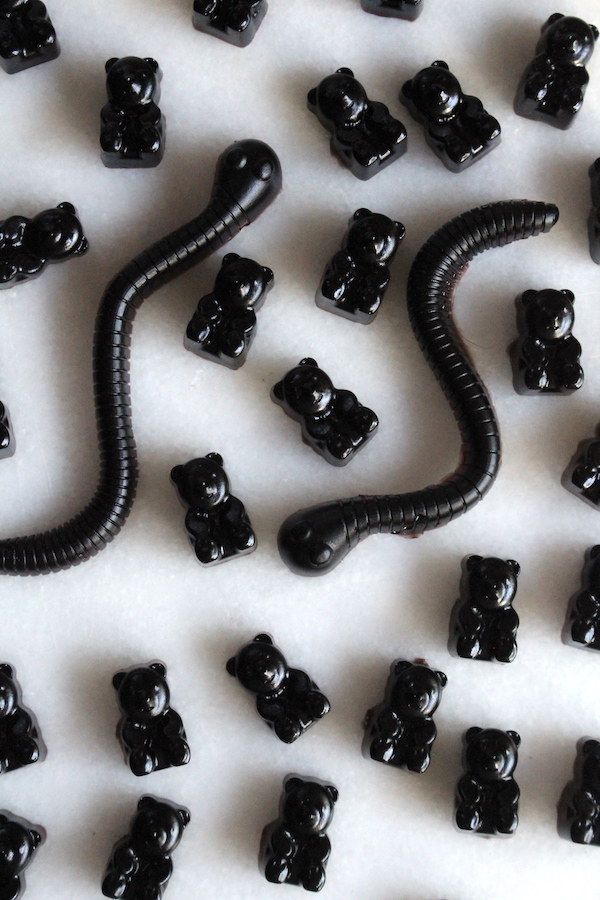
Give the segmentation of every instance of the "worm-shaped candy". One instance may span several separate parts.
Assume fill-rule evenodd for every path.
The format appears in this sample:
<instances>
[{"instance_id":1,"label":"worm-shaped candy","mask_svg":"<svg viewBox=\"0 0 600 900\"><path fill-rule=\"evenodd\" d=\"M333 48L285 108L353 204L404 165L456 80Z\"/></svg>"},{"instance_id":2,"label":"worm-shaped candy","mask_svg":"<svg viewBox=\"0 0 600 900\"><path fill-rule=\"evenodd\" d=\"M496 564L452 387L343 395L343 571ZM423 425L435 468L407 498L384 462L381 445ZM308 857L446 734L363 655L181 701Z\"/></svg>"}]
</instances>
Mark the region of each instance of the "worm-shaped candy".
<instances>
[{"instance_id":1,"label":"worm-shaped candy","mask_svg":"<svg viewBox=\"0 0 600 900\"><path fill-rule=\"evenodd\" d=\"M462 461L455 472L440 483L415 492L393 495L363 496L326 502L297 512L283 522L278 537L280 554L290 569L301 575L316 576L330 572L364 538L375 533L391 533L412 536L445 524L467 511L485 495L496 477L500 461L500 441L498 425L486 389L473 366L452 318L452 301L456 285L473 257L486 249L501 246L549 231L558 220L558 210L555 205L526 201L508 201L483 206L457 217L438 230L423 246L414 260L408 279L408 307L411 324L421 348L443 389L459 426L462 442Z\"/></svg>"}]
</instances>

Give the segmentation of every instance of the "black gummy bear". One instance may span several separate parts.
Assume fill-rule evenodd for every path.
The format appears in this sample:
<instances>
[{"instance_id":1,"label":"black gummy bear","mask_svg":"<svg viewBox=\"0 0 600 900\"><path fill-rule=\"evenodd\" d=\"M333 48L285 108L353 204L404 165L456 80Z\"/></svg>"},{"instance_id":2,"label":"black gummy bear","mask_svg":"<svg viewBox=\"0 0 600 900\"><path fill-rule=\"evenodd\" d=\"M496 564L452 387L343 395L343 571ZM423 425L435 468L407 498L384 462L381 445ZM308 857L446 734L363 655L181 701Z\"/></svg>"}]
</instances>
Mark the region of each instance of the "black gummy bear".
<instances>
[{"instance_id":1,"label":"black gummy bear","mask_svg":"<svg viewBox=\"0 0 600 900\"><path fill-rule=\"evenodd\" d=\"M61 262L74 256L80 256L88 250L88 244L74 206L64 201L55 208L45 210L30 219L22 216L12 216L0 222L0 289L8 289L19 283L30 280L40 275L47 263Z\"/></svg>"},{"instance_id":2,"label":"black gummy bear","mask_svg":"<svg viewBox=\"0 0 600 900\"><path fill-rule=\"evenodd\" d=\"M16 447L11 425L9 413L4 404L0 402L0 459L7 458L14 454Z\"/></svg>"},{"instance_id":3,"label":"black gummy bear","mask_svg":"<svg viewBox=\"0 0 600 900\"><path fill-rule=\"evenodd\" d=\"M271 392L271 399L283 408L287 415L301 424L303 440L331 464L337 466L346 465L354 456L374 435L378 426L378 419L373 411L359 403L351 391L336 389L327 375L312 358L305 358L285 375L283 379L274 386Z\"/></svg>"},{"instance_id":4,"label":"black gummy bear","mask_svg":"<svg viewBox=\"0 0 600 900\"><path fill-rule=\"evenodd\" d=\"M243 258L234 252L223 256L221 269L217 275L213 292L201 298L194 314L188 325L184 339L184 347L199 356L234 369L240 368L245 362L256 331L257 320L256 313L262 306L269 291L273 285L273 271L248 258Z\"/></svg>"},{"instance_id":5,"label":"black gummy bear","mask_svg":"<svg viewBox=\"0 0 600 900\"><path fill-rule=\"evenodd\" d=\"M582 105L589 78L585 66L593 54L595 43L599 35L598 28L576 17L555 13L543 25L533 61L527 66L519 83L514 103L514 109L517 114L530 119L544 122L564 130L571 126Z\"/></svg>"},{"instance_id":6,"label":"black gummy bear","mask_svg":"<svg viewBox=\"0 0 600 900\"><path fill-rule=\"evenodd\" d=\"M140 798L129 834L114 845L102 884L103 896L125 900L160 900L173 872L171 855L179 844L184 830L190 820L189 810L166 800L147 795Z\"/></svg>"},{"instance_id":7,"label":"black gummy bear","mask_svg":"<svg viewBox=\"0 0 600 900\"><path fill-rule=\"evenodd\" d=\"M334 806L338 799L338 791L333 785L313 778L306 778L296 775L288 775L284 780L284 790L281 797L279 818L266 826L263 831L259 859L260 868L269 882L280 884L285 883L300 885L307 890L315 892L322 890L326 880L325 868L331 852L331 845L326 833L334 813Z\"/></svg>"},{"instance_id":8,"label":"black gummy bear","mask_svg":"<svg viewBox=\"0 0 600 900\"><path fill-rule=\"evenodd\" d=\"M326 269L316 296L316 303L320 308L359 323L368 324L374 320L390 280L389 266L393 260L399 245L405 234L405 229L402 223L394 221L384 215L362 208L356 211L351 219L340 250L333 256Z\"/></svg>"},{"instance_id":9,"label":"black gummy bear","mask_svg":"<svg viewBox=\"0 0 600 900\"><path fill-rule=\"evenodd\" d=\"M48 15L46 7L41 0L0 0L0 63L7 74L13 74L28 68L57 58L60 52L55 30Z\"/></svg>"},{"instance_id":10,"label":"black gummy bear","mask_svg":"<svg viewBox=\"0 0 600 900\"><path fill-rule=\"evenodd\" d=\"M520 569L517 561L472 555L464 558L460 595L451 614L449 648L451 654L468 659L494 660L505 663L512 662L516 656L517 650L516 636L520 620L512 605L517 589L517 579Z\"/></svg>"},{"instance_id":11,"label":"black gummy bear","mask_svg":"<svg viewBox=\"0 0 600 900\"><path fill-rule=\"evenodd\" d=\"M487 728L471 727L465 734L464 762L466 771L457 784L455 821L459 829L487 835L497 835L508 836L514 834L518 825L518 804L520 793L518 785L513 776L518 760L518 749L521 739L517 732Z\"/></svg>"},{"instance_id":12,"label":"black gummy bear","mask_svg":"<svg viewBox=\"0 0 600 900\"><path fill-rule=\"evenodd\" d=\"M267 12L268 6L266 0L194 0L192 21L195 28L202 32L209 34L239 47L245 47L253 40L259 27Z\"/></svg>"},{"instance_id":13,"label":"black gummy bear","mask_svg":"<svg viewBox=\"0 0 600 900\"><path fill-rule=\"evenodd\" d=\"M589 170L589 174L591 182L591 188L592 208L588 222L588 228L591 259L600 266L600 157L592 165Z\"/></svg>"},{"instance_id":14,"label":"black gummy bear","mask_svg":"<svg viewBox=\"0 0 600 900\"><path fill-rule=\"evenodd\" d=\"M420 14L423 8L422 0L361 0L362 7L366 12L385 17L392 17L415 21Z\"/></svg>"},{"instance_id":15,"label":"black gummy bear","mask_svg":"<svg viewBox=\"0 0 600 900\"><path fill-rule=\"evenodd\" d=\"M159 107L161 71L155 59L130 56L109 59L105 65L108 101L101 110L101 124L100 141L102 162L108 168L148 168L157 166L164 156L166 123Z\"/></svg>"},{"instance_id":16,"label":"black gummy bear","mask_svg":"<svg viewBox=\"0 0 600 900\"><path fill-rule=\"evenodd\" d=\"M404 154L407 149L406 131L402 123L390 115L388 108L382 103L369 100L363 87L349 68L340 68L336 73L323 79L317 87L310 90L307 97L308 107L331 134L331 149L359 180L367 180Z\"/></svg>"},{"instance_id":17,"label":"black gummy bear","mask_svg":"<svg viewBox=\"0 0 600 900\"><path fill-rule=\"evenodd\" d=\"M570 599L563 635L563 640L566 644L583 649L600 650L600 545L591 546L586 552L585 562L581 577L582 587Z\"/></svg>"},{"instance_id":18,"label":"black gummy bear","mask_svg":"<svg viewBox=\"0 0 600 900\"><path fill-rule=\"evenodd\" d=\"M595 437L581 442L562 476L562 484L569 491L595 509L600 509L600 437ZM600 434L600 425L597 430Z\"/></svg>"},{"instance_id":19,"label":"black gummy bear","mask_svg":"<svg viewBox=\"0 0 600 900\"><path fill-rule=\"evenodd\" d=\"M501 131L499 122L485 110L478 97L464 94L458 80L450 71L447 62L439 60L419 72L403 85L399 98L408 108L413 118L425 126L425 136L427 143L450 171L460 173L486 155L500 143Z\"/></svg>"},{"instance_id":20,"label":"black gummy bear","mask_svg":"<svg viewBox=\"0 0 600 900\"><path fill-rule=\"evenodd\" d=\"M0 810L0 900L18 900L25 888L24 871L32 862L38 847L45 841L46 835L45 831L40 825L33 825L28 821L6 810Z\"/></svg>"},{"instance_id":21,"label":"black gummy bear","mask_svg":"<svg viewBox=\"0 0 600 900\"><path fill-rule=\"evenodd\" d=\"M368 758L416 773L423 773L429 767L431 750L437 735L433 715L440 703L443 689L448 681L444 672L433 670L419 660L414 663L399 659L392 663L383 702L367 712L364 725L363 755Z\"/></svg>"},{"instance_id":22,"label":"black gummy bear","mask_svg":"<svg viewBox=\"0 0 600 900\"><path fill-rule=\"evenodd\" d=\"M32 712L22 705L21 688L16 680L13 667L3 662L0 666L0 774L15 770L44 759L46 751L37 722Z\"/></svg>"},{"instance_id":23,"label":"black gummy bear","mask_svg":"<svg viewBox=\"0 0 600 900\"><path fill-rule=\"evenodd\" d=\"M229 493L229 482L223 466L222 457L216 453L209 453L206 457L193 459L185 464L176 466L171 470L171 478L177 489L183 505L189 507L185 520L185 526L197 558L202 565L211 566L232 558L249 554L256 549L256 539L242 501Z\"/></svg>"},{"instance_id":24,"label":"black gummy bear","mask_svg":"<svg viewBox=\"0 0 600 900\"><path fill-rule=\"evenodd\" d=\"M329 701L304 671L289 667L281 650L273 644L272 636L260 633L250 642L242 646L234 657L229 659L226 667L229 674L237 678L244 688L255 695L257 711L281 741L289 744L295 741L312 725L330 711Z\"/></svg>"},{"instance_id":25,"label":"black gummy bear","mask_svg":"<svg viewBox=\"0 0 600 900\"><path fill-rule=\"evenodd\" d=\"M190 751L181 717L170 705L170 693L166 678L167 667L159 660L148 664L135 666L115 674L112 681L117 694L122 717L117 727L117 736L123 747L126 760L135 776L146 775L158 770L187 764L190 760Z\"/></svg>"},{"instance_id":26,"label":"black gummy bear","mask_svg":"<svg viewBox=\"0 0 600 900\"><path fill-rule=\"evenodd\" d=\"M583 737L577 744L577 752L574 770L574 780L566 785L558 805L558 832L560 836L579 844L600 846L600 741Z\"/></svg>"},{"instance_id":27,"label":"black gummy bear","mask_svg":"<svg viewBox=\"0 0 600 900\"><path fill-rule=\"evenodd\" d=\"M580 363L581 345L572 334L574 319L574 294L568 290L543 289L538 291L528 290L516 298L517 322L520 338L511 345L509 350L512 362L514 388L520 394L525 395L542 393L569 394L581 387L585 378Z\"/></svg>"}]
</instances>

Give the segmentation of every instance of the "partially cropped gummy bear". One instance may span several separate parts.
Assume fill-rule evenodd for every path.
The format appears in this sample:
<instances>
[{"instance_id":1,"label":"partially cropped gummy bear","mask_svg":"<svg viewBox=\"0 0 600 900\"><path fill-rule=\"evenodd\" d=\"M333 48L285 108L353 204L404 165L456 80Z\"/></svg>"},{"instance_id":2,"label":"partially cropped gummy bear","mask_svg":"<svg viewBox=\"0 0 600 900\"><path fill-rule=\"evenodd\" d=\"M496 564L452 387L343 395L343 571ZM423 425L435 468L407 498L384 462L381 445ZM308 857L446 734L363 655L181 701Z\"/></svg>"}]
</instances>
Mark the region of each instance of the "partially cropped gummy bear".
<instances>
[{"instance_id":1,"label":"partially cropped gummy bear","mask_svg":"<svg viewBox=\"0 0 600 900\"><path fill-rule=\"evenodd\" d=\"M18 900L25 888L24 871L32 862L38 848L45 840L45 830L10 812L3 809L0 814L0 900Z\"/></svg>"},{"instance_id":2,"label":"partially cropped gummy bear","mask_svg":"<svg viewBox=\"0 0 600 900\"><path fill-rule=\"evenodd\" d=\"M239 47L246 47L253 40L260 25L266 14L268 8L267 0L194 0L193 15L194 28Z\"/></svg>"},{"instance_id":3,"label":"partially cropped gummy bear","mask_svg":"<svg viewBox=\"0 0 600 900\"><path fill-rule=\"evenodd\" d=\"M7 73L13 74L28 68L57 58L60 52L55 30L48 15L46 7L41 0L0 0L0 64Z\"/></svg>"},{"instance_id":4,"label":"partially cropped gummy bear","mask_svg":"<svg viewBox=\"0 0 600 900\"><path fill-rule=\"evenodd\" d=\"M578 844L600 846L600 741L583 738L578 742L574 781L566 786L558 806L558 830L560 835Z\"/></svg>"}]
</instances>

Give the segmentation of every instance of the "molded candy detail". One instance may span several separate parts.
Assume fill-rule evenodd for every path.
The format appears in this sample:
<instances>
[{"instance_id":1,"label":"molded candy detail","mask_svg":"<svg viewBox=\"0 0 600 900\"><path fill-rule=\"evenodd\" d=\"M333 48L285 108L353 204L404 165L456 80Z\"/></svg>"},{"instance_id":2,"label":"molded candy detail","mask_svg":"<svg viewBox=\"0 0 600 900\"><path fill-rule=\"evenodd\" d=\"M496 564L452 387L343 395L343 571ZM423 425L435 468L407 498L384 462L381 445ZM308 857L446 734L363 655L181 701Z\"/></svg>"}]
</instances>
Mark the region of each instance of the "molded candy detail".
<instances>
[{"instance_id":1,"label":"molded candy detail","mask_svg":"<svg viewBox=\"0 0 600 900\"><path fill-rule=\"evenodd\" d=\"M521 567L516 561L473 555L463 559L463 573L461 583L461 595L455 605L451 618L449 648L451 653L464 658L512 662L516 656L517 650L516 636L519 623L519 618L512 605L517 589L517 578Z\"/></svg>"},{"instance_id":2,"label":"molded candy detail","mask_svg":"<svg viewBox=\"0 0 600 900\"><path fill-rule=\"evenodd\" d=\"M190 760L190 751L181 717L170 705L170 693L166 678L167 667L161 662L157 661L145 665L137 666L114 674L113 685L117 693L122 718L117 727L117 736L123 747L126 759L133 773L138 776L147 775L154 771L187 764Z\"/></svg>"},{"instance_id":3,"label":"molded candy detail","mask_svg":"<svg viewBox=\"0 0 600 900\"><path fill-rule=\"evenodd\" d=\"M0 459L7 458L13 455L15 451L15 442L12 431L9 413L4 404L0 402Z\"/></svg>"},{"instance_id":4,"label":"molded candy detail","mask_svg":"<svg viewBox=\"0 0 600 900\"><path fill-rule=\"evenodd\" d=\"M16 680L13 666L3 662L0 666L0 774L18 769L44 759L46 754L46 749L43 743L37 722L32 712L22 705L21 688ZM0 890L0 900L3 899Z\"/></svg>"},{"instance_id":5,"label":"molded candy detail","mask_svg":"<svg viewBox=\"0 0 600 900\"><path fill-rule=\"evenodd\" d=\"M450 171L459 173L487 154L500 143L501 128L497 120L486 111L478 98L463 93L460 84L444 61L435 61L431 66L420 71L414 78L403 85L400 99L408 108L413 118L425 126L425 135L427 143Z\"/></svg>"},{"instance_id":6,"label":"molded candy detail","mask_svg":"<svg viewBox=\"0 0 600 900\"><path fill-rule=\"evenodd\" d=\"M528 290L516 298L517 322L520 338L511 345L510 352L513 369L514 390L523 395L534 393L557 393L568 394L582 387L584 374L580 364L581 346L571 332L574 322L574 294L568 290L545 289L540 291Z\"/></svg>"},{"instance_id":7,"label":"molded candy detail","mask_svg":"<svg viewBox=\"0 0 600 900\"><path fill-rule=\"evenodd\" d=\"M206 566L214 565L234 557L246 555L256 550L256 539L243 504L238 498L229 493L229 482L223 466L222 457L216 453L209 453L206 457L193 459L184 465L175 466L171 472L171 478L177 489L183 505L189 507L185 520L185 527L199 562Z\"/></svg>"},{"instance_id":8,"label":"molded candy detail","mask_svg":"<svg viewBox=\"0 0 600 900\"><path fill-rule=\"evenodd\" d=\"M524 117L543 122L564 130L571 126L582 105L589 78L585 66L593 54L595 43L599 35L598 28L576 17L555 13L543 24L534 60L527 66L519 83L514 103L514 112Z\"/></svg>"},{"instance_id":9,"label":"molded candy detail","mask_svg":"<svg viewBox=\"0 0 600 900\"><path fill-rule=\"evenodd\" d=\"M173 872L171 855L179 844L184 830L190 820L190 813L187 808L178 806L170 801L147 795L140 798L131 826L130 833L114 845L102 885L102 893L107 897L125 900L161 900Z\"/></svg>"},{"instance_id":10,"label":"molded candy detail","mask_svg":"<svg viewBox=\"0 0 600 900\"><path fill-rule=\"evenodd\" d=\"M252 41L267 11L268 7L266 0L194 0L193 15L193 24L196 29L221 39L239 47L245 47Z\"/></svg>"},{"instance_id":11,"label":"molded candy detail","mask_svg":"<svg viewBox=\"0 0 600 900\"><path fill-rule=\"evenodd\" d=\"M563 635L564 643L583 649L600 650L600 545L595 545L588 549L585 556L585 563L582 573L582 588L573 595L570 600Z\"/></svg>"},{"instance_id":12,"label":"molded candy detail","mask_svg":"<svg viewBox=\"0 0 600 900\"><path fill-rule=\"evenodd\" d=\"M374 320L390 280L389 266L393 260L399 245L405 234L403 223L393 221L384 215L362 208L356 211L351 219L340 250L333 257L327 267L316 296L316 303L320 308L356 322L367 324Z\"/></svg>"},{"instance_id":13,"label":"molded candy detail","mask_svg":"<svg viewBox=\"0 0 600 900\"><path fill-rule=\"evenodd\" d=\"M518 760L518 749L521 739L515 731L503 731L491 728L485 730L474 726L465 733L464 763L466 771L457 784L456 799L456 823L459 829L487 835L513 835L518 824L518 804L520 793L518 785L513 776Z\"/></svg>"},{"instance_id":14,"label":"molded candy detail","mask_svg":"<svg viewBox=\"0 0 600 900\"><path fill-rule=\"evenodd\" d=\"M362 9L368 12L377 15L387 17L394 17L409 20L415 20L420 14L423 8L422 0L361 0Z\"/></svg>"},{"instance_id":15,"label":"molded candy detail","mask_svg":"<svg viewBox=\"0 0 600 900\"><path fill-rule=\"evenodd\" d=\"M55 59L61 53L54 28L47 13L46 7L41 0L0 0L0 64L7 73L13 74L33 66Z\"/></svg>"},{"instance_id":16,"label":"molded candy detail","mask_svg":"<svg viewBox=\"0 0 600 900\"><path fill-rule=\"evenodd\" d=\"M580 844L600 846L600 741L583 737L577 744L577 753L574 771L575 779L565 787L558 806L558 831L561 836Z\"/></svg>"},{"instance_id":17,"label":"molded candy detail","mask_svg":"<svg viewBox=\"0 0 600 900\"><path fill-rule=\"evenodd\" d=\"M562 476L562 484L569 491L595 509L600 509L600 436L580 442L574 456Z\"/></svg>"},{"instance_id":18,"label":"molded candy detail","mask_svg":"<svg viewBox=\"0 0 600 900\"><path fill-rule=\"evenodd\" d=\"M591 210L588 222L588 227L591 259L600 266L600 157L590 167L589 174L591 181L591 195L593 208Z\"/></svg>"},{"instance_id":19,"label":"molded candy detail","mask_svg":"<svg viewBox=\"0 0 600 900\"><path fill-rule=\"evenodd\" d=\"M9 217L0 223L0 289L8 289L21 282L31 280L39 276L47 263L61 262L75 256L80 256L88 250L88 244L74 206L64 201L55 208L45 210L30 219L17 215Z\"/></svg>"},{"instance_id":20,"label":"molded candy detail","mask_svg":"<svg viewBox=\"0 0 600 900\"><path fill-rule=\"evenodd\" d=\"M284 780L284 790L281 797L279 818L266 826L263 831L259 859L260 868L269 882L280 884L285 883L300 885L307 890L316 892L321 890L325 883L325 870L331 851L331 845L326 833L334 813L334 806L338 799L338 791L333 785L316 779L289 774Z\"/></svg>"},{"instance_id":21,"label":"molded candy detail","mask_svg":"<svg viewBox=\"0 0 600 900\"><path fill-rule=\"evenodd\" d=\"M18 900L25 888L24 870L31 864L38 848L45 840L46 836L45 830L40 825L33 825L28 821L6 810L0 810L0 894L1 900Z\"/></svg>"},{"instance_id":22,"label":"molded candy detail","mask_svg":"<svg viewBox=\"0 0 600 900\"><path fill-rule=\"evenodd\" d=\"M193 316L187 327L184 343L185 348L198 355L236 370L243 365L255 335L257 322L256 313L263 305L267 294L273 285L273 272L251 259L243 258L233 252L223 257L221 268L216 278L214 291L201 299Z\"/></svg>"},{"instance_id":23,"label":"molded candy detail","mask_svg":"<svg viewBox=\"0 0 600 900\"><path fill-rule=\"evenodd\" d=\"M289 667L281 650L273 644L272 636L260 633L250 642L242 646L235 656L228 660L226 668L230 675L237 677L243 687L255 695L257 711L282 742L293 743L312 725L330 711L330 705L326 696L319 691L317 686L303 670Z\"/></svg>"},{"instance_id":24,"label":"molded candy detail","mask_svg":"<svg viewBox=\"0 0 600 900\"><path fill-rule=\"evenodd\" d=\"M443 672L433 670L419 661L414 663L399 659L392 663L383 702L367 712L365 722L365 734L363 742L363 753L365 757L417 773L422 773L429 767L431 748L438 733L432 716L439 706L443 689L448 681Z\"/></svg>"},{"instance_id":25,"label":"molded candy detail","mask_svg":"<svg viewBox=\"0 0 600 900\"><path fill-rule=\"evenodd\" d=\"M283 408L286 414L301 424L303 440L331 464L337 466L346 465L354 456L374 435L378 426L378 419L373 411L359 403L355 395L349 391L336 389L327 375L312 358L305 358L272 388L271 399Z\"/></svg>"},{"instance_id":26,"label":"molded candy detail","mask_svg":"<svg viewBox=\"0 0 600 900\"><path fill-rule=\"evenodd\" d=\"M401 122L390 115L388 108L382 103L369 100L363 87L349 68L340 68L336 73L323 79L317 87L308 92L308 107L331 134L331 149L358 179L367 180L404 154L407 149L406 130Z\"/></svg>"},{"instance_id":27,"label":"molded candy detail","mask_svg":"<svg viewBox=\"0 0 600 900\"><path fill-rule=\"evenodd\" d=\"M164 153L165 120L157 104L160 96L160 81L162 74L155 59L130 56L110 59L105 64L108 103L101 109L101 158L105 166L113 168L138 167L153 167L159 165Z\"/></svg>"}]
</instances>

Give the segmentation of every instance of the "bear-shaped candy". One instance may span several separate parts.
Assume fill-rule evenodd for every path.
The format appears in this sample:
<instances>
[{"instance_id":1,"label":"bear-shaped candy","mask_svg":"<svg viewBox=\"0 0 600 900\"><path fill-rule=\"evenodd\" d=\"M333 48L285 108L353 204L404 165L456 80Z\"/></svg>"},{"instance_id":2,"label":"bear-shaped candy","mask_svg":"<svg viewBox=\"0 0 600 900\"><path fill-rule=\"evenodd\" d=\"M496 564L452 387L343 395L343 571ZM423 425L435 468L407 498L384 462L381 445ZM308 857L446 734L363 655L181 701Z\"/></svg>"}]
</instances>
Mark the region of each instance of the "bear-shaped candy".
<instances>
[{"instance_id":1,"label":"bear-shaped candy","mask_svg":"<svg viewBox=\"0 0 600 900\"><path fill-rule=\"evenodd\" d=\"M588 549L585 556L585 563L582 574L582 587L570 599L565 626L563 633L563 640L566 644L584 649L600 650L600 545L595 545Z\"/></svg>"},{"instance_id":2,"label":"bear-shaped candy","mask_svg":"<svg viewBox=\"0 0 600 900\"><path fill-rule=\"evenodd\" d=\"M517 561L472 555L463 559L460 596L453 609L450 624L449 650L454 655L470 659L494 660L505 663L513 662L517 652L516 638L519 622L519 618L512 605L517 589L517 579L520 569Z\"/></svg>"},{"instance_id":3,"label":"bear-shaped candy","mask_svg":"<svg viewBox=\"0 0 600 900\"><path fill-rule=\"evenodd\" d=\"M102 893L107 897L125 900L160 900L173 872L171 855L179 844L184 830L190 820L189 810L166 800L147 795L140 798L135 816L132 821L130 833L114 845L102 884Z\"/></svg>"},{"instance_id":4,"label":"bear-shaped candy","mask_svg":"<svg viewBox=\"0 0 600 900\"><path fill-rule=\"evenodd\" d=\"M237 677L243 687L255 695L257 711L282 742L291 743L301 736L313 724L329 712L330 706L328 699L304 671L289 667L281 650L273 644L272 636L260 633L250 642L242 646L235 656L228 660L226 668L230 675Z\"/></svg>"},{"instance_id":5,"label":"bear-shaped candy","mask_svg":"<svg viewBox=\"0 0 600 900\"><path fill-rule=\"evenodd\" d=\"M22 706L21 691L12 666L3 662L0 666L0 774L21 768L44 758L46 749L41 737L38 725L31 711Z\"/></svg>"},{"instance_id":6,"label":"bear-shaped candy","mask_svg":"<svg viewBox=\"0 0 600 900\"><path fill-rule=\"evenodd\" d=\"M444 672L433 670L421 661L411 662L399 659L392 663L383 702L367 712L364 725L363 756L416 773L423 773L430 764L431 749L437 735L433 715L440 703L443 689L448 681Z\"/></svg>"},{"instance_id":7,"label":"bear-shaped candy","mask_svg":"<svg viewBox=\"0 0 600 900\"><path fill-rule=\"evenodd\" d=\"M367 12L384 17L394 17L414 21L420 14L423 7L422 0L361 0L362 9Z\"/></svg>"},{"instance_id":8,"label":"bear-shaped candy","mask_svg":"<svg viewBox=\"0 0 600 900\"><path fill-rule=\"evenodd\" d=\"M356 322L368 324L374 320L390 280L389 267L405 234L403 223L393 221L387 216L362 208L356 211L350 220L341 250L336 253L328 264L316 296L316 303L320 308Z\"/></svg>"},{"instance_id":9,"label":"bear-shaped candy","mask_svg":"<svg viewBox=\"0 0 600 900\"><path fill-rule=\"evenodd\" d=\"M245 47L253 40L260 25L266 14L268 7L267 0L194 0L193 15L193 26L200 31L214 36L239 47Z\"/></svg>"},{"instance_id":10,"label":"bear-shaped candy","mask_svg":"<svg viewBox=\"0 0 600 900\"><path fill-rule=\"evenodd\" d=\"M26 820L6 810L0 810L0 900L18 900L25 888L24 870L29 866L33 859L37 849L44 841L46 836L45 830L38 825L33 825Z\"/></svg>"},{"instance_id":11,"label":"bear-shaped candy","mask_svg":"<svg viewBox=\"0 0 600 900\"><path fill-rule=\"evenodd\" d=\"M457 783L455 820L459 829L487 835L513 835L518 824L518 804L520 793L518 785L513 776L518 760L518 749L521 739L517 732L488 728L471 727L466 733L464 761L466 772Z\"/></svg>"},{"instance_id":12,"label":"bear-shaped candy","mask_svg":"<svg viewBox=\"0 0 600 900\"><path fill-rule=\"evenodd\" d=\"M588 224L588 228L590 251L591 258L596 264L600 265L600 157L590 166L589 173L591 184L591 189L592 209L589 216Z\"/></svg>"},{"instance_id":13,"label":"bear-shaped candy","mask_svg":"<svg viewBox=\"0 0 600 900\"><path fill-rule=\"evenodd\" d=\"M105 65L108 102L101 110L101 131L100 135L101 157L105 166L112 168L153 167L159 164L164 154L166 121L158 105L161 73L157 61L151 58L130 57L110 58Z\"/></svg>"},{"instance_id":14,"label":"bear-shaped candy","mask_svg":"<svg viewBox=\"0 0 600 900\"><path fill-rule=\"evenodd\" d=\"M184 347L199 356L222 364L232 369L237 369L243 365L255 335L257 322L256 312L261 308L273 283L273 271L248 258L243 258L234 252L224 255L221 268L217 276L213 292L201 298L194 314L188 325L184 339Z\"/></svg>"},{"instance_id":15,"label":"bear-shaped candy","mask_svg":"<svg viewBox=\"0 0 600 900\"><path fill-rule=\"evenodd\" d=\"M148 664L135 666L114 675L113 682L122 716L117 728L117 736L124 749L126 761L135 775L140 776L172 766L186 765L190 759L190 751L181 717L170 705L170 693L166 677L167 667L159 660Z\"/></svg>"},{"instance_id":16,"label":"bear-shaped candy","mask_svg":"<svg viewBox=\"0 0 600 900\"><path fill-rule=\"evenodd\" d=\"M15 441L13 436L9 413L4 404L0 402L0 459L7 458L13 455L15 451Z\"/></svg>"},{"instance_id":17,"label":"bear-shaped candy","mask_svg":"<svg viewBox=\"0 0 600 900\"><path fill-rule=\"evenodd\" d=\"M271 399L283 408L287 415L301 424L303 440L331 464L337 466L346 465L354 456L374 435L378 426L378 419L373 411L359 403L351 391L336 389L327 374L319 368L315 360L311 358L305 358L285 375L283 379L274 386L271 392Z\"/></svg>"},{"instance_id":18,"label":"bear-shaped candy","mask_svg":"<svg viewBox=\"0 0 600 900\"><path fill-rule=\"evenodd\" d=\"M7 73L13 74L28 68L57 58L60 52L55 30L48 15L46 7L41 0L0 0L0 64Z\"/></svg>"},{"instance_id":19,"label":"bear-shaped candy","mask_svg":"<svg viewBox=\"0 0 600 900\"><path fill-rule=\"evenodd\" d=\"M558 831L561 836L576 843L600 846L600 741L583 737L577 744L574 781L565 787L558 806Z\"/></svg>"},{"instance_id":20,"label":"bear-shaped candy","mask_svg":"<svg viewBox=\"0 0 600 900\"><path fill-rule=\"evenodd\" d=\"M45 210L30 219L22 216L11 216L0 223L0 289L8 289L21 282L30 280L40 275L47 263L60 262L85 253L89 247L74 206L64 201L55 208Z\"/></svg>"},{"instance_id":21,"label":"bear-shaped candy","mask_svg":"<svg viewBox=\"0 0 600 900\"><path fill-rule=\"evenodd\" d=\"M289 774L284 780L284 790L281 797L279 818L266 826L263 831L259 859L260 867L268 881L276 884L287 883L300 885L307 890L316 892L321 890L325 883L325 868L331 852L331 846L326 831L333 817L334 806L338 799L338 791L333 785L316 779Z\"/></svg>"},{"instance_id":22,"label":"bear-shaped candy","mask_svg":"<svg viewBox=\"0 0 600 900\"><path fill-rule=\"evenodd\" d=\"M477 97L464 94L459 82L450 71L447 62L439 60L419 72L403 85L399 98L408 108L413 118L425 126L425 137L428 144L449 170L455 173L461 172L486 155L500 143L501 129L498 121L487 112Z\"/></svg>"},{"instance_id":23,"label":"bear-shaped candy","mask_svg":"<svg viewBox=\"0 0 600 900\"><path fill-rule=\"evenodd\" d=\"M576 17L555 13L543 25L533 61L527 66L519 83L514 103L514 110L518 115L549 124L564 130L571 126L582 105L589 78L585 67L592 55L599 33L596 27Z\"/></svg>"},{"instance_id":24,"label":"bear-shaped candy","mask_svg":"<svg viewBox=\"0 0 600 900\"><path fill-rule=\"evenodd\" d=\"M593 438L582 441L564 472L562 478L562 484L569 491L583 500L595 509L600 509L600 436ZM597 430L600 435L600 425Z\"/></svg>"},{"instance_id":25,"label":"bear-shaped candy","mask_svg":"<svg viewBox=\"0 0 600 900\"><path fill-rule=\"evenodd\" d=\"M185 527L198 560L204 566L214 565L253 552L256 548L256 538L242 502L230 493L228 479L224 469L222 457L216 453L209 453L206 457L193 459L185 464L176 466L171 470L171 478L177 489L183 505L189 507L185 520Z\"/></svg>"},{"instance_id":26,"label":"bear-shaped candy","mask_svg":"<svg viewBox=\"0 0 600 900\"><path fill-rule=\"evenodd\" d=\"M514 386L518 393L524 395L535 393L555 393L568 394L580 388L583 384L584 374L580 364L581 346L572 333L574 321L574 294L568 290L543 289L538 291L528 290L516 298L517 322L520 338L510 346Z\"/></svg>"},{"instance_id":27,"label":"bear-shaped candy","mask_svg":"<svg viewBox=\"0 0 600 900\"><path fill-rule=\"evenodd\" d=\"M323 79L317 87L310 90L307 97L308 107L331 134L331 149L359 180L367 180L404 154L407 149L406 131L402 123L391 116L387 106L380 102L370 101L363 87L349 68L340 68L336 73Z\"/></svg>"}]
</instances>

